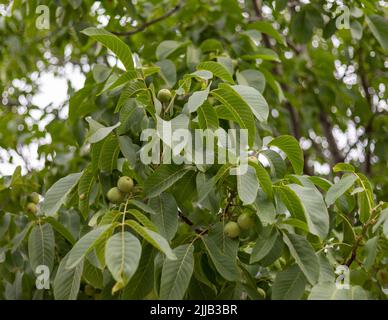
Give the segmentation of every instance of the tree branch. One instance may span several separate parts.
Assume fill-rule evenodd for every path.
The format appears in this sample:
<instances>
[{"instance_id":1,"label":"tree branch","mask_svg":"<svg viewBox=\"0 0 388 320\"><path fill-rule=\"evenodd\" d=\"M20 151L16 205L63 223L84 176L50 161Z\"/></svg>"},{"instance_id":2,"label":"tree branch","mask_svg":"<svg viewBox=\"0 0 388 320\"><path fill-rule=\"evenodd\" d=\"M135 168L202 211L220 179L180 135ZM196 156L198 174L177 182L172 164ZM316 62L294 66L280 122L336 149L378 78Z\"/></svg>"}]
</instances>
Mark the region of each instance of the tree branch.
<instances>
[{"instance_id":1,"label":"tree branch","mask_svg":"<svg viewBox=\"0 0 388 320\"><path fill-rule=\"evenodd\" d=\"M299 141L301 137L300 128L300 120L298 112L292 105L289 101L285 101L285 108L289 111L291 125L291 129L295 138ZM258 2L258 0L252 0L253 9L258 20L262 20L263 18L261 11L261 7ZM311 169L308 165L308 159L307 154L304 154L304 172L309 175L311 175ZM272 49L272 46L270 42L269 38L267 34L263 33L262 35L264 43L267 48ZM273 74L279 75L280 73L276 65L273 69ZM290 90L286 84L281 84L282 89L287 92ZM301 51L296 51L297 55Z\"/></svg>"},{"instance_id":2,"label":"tree branch","mask_svg":"<svg viewBox=\"0 0 388 320\"><path fill-rule=\"evenodd\" d=\"M118 32L113 31L112 33L119 36L129 36L140 32L144 30L150 26L159 22L169 17L179 10L183 4L179 3L174 8L167 12L163 15L159 17L144 23L135 29L130 31Z\"/></svg>"},{"instance_id":3,"label":"tree branch","mask_svg":"<svg viewBox=\"0 0 388 320\"><path fill-rule=\"evenodd\" d=\"M330 152L334 161L333 165L334 163L344 162L344 157L338 148L338 146L333 134L332 129L332 125L329 120L322 105L321 104L321 109L319 115L319 119L326 138L328 142Z\"/></svg>"},{"instance_id":4,"label":"tree branch","mask_svg":"<svg viewBox=\"0 0 388 320\"><path fill-rule=\"evenodd\" d=\"M373 113L373 98L369 92L369 83L364 70L363 66L362 51L361 46L358 51L359 55L358 59L359 69L359 76L361 81L361 85L365 94L365 97L369 106L371 112ZM365 174L370 175L371 171L371 159L372 155L371 146L370 139L371 141L372 125L374 117L374 113L372 117L365 128L365 134L368 140L368 143L366 147L365 162L364 170Z\"/></svg>"},{"instance_id":5,"label":"tree branch","mask_svg":"<svg viewBox=\"0 0 388 320\"><path fill-rule=\"evenodd\" d=\"M361 233L355 238L355 241L353 245L351 255L349 259L347 260L345 264L349 267L356 259L357 255L357 251L361 244L361 243L365 236L367 232L369 227L375 225L378 214L382 211L378 211L379 207L383 204L381 203L380 202L377 206L371 209L371 215L369 219L362 227Z\"/></svg>"},{"instance_id":6,"label":"tree branch","mask_svg":"<svg viewBox=\"0 0 388 320\"><path fill-rule=\"evenodd\" d=\"M261 12L261 9L257 1L258 0L252 0L252 3L255 14L258 19L261 20L263 19ZM268 49L269 47L270 49L271 45L268 35L264 33L262 33L262 37L265 45Z\"/></svg>"}]
</instances>

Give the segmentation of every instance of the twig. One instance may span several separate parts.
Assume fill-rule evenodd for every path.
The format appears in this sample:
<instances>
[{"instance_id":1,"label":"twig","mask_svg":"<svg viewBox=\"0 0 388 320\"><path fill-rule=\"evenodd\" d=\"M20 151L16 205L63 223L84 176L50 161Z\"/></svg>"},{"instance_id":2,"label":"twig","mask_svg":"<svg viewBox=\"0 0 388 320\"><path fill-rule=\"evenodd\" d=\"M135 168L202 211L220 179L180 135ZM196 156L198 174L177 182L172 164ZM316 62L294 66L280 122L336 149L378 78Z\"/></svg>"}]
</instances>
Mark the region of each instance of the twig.
<instances>
[{"instance_id":1,"label":"twig","mask_svg":"<svg viewBox=\"0 0 388 320\"><path fill-rule=\"evenodd\" d=\"M366 79L365 71L363 67L362 51L361 46L358 51L359 57L358 61L359 67L359 76L361 81L361 85L365 94L365 97L368 104L371 112L373 113L373 99L369 91L369 83L367 77ZM372 123L374 118L374 114L365 128L365 134L368 140L368 143L366 147L365 162L364 172L369 176L371 172L371 159L372 155L370 139L370 135L372 132Z\"/></svg>"},{"instance_id":2,"label":"twig","mask_svg":"<svg viewBox=\"0 0 388 320\"><path fill-rule=\"evenodd\" d=\"M144 30L150 26L163 20L169 17L179 10L183 4L179 3L174 8L167 12L163 15L159 17L144 23L137 28L133 30L130 31L118 32L113 31L112 33L119 36L129 36L140 32Z\"/></svg>"},{"instance_id":3,"label":"twig","mask_svg":"<svg viewBox=\"0 0 388 320\"><path fill-rule=\"evenodd\" d=\"M182 212L178 211L178 215L183 221L184 222L190 226L193 226L194 224L191 220L182 214Z\"/></svg>"},{"instance_id":4,"label":"twig","mask_svg":"<svg viewBox=\"0 0 388 320\"><path fill-rule=\"evenodd\" d=\"M362 229L361 234L356 237L356 241L353 245L351 255L349 259L345 263L348 267L356 260L357 256L357 251L361 243L361 242L365 236L367 231L370 226L376 223L376 218L379 212L378 209L382 204L383 203L379 203L376 207L372 208L372 212L371 216L367 222L363 225Z\"/></svg>"},{"instance_id":5,"label":"twig","mask_svg":"<svg viewBox=\"0 0 388 320\"><path fill-rule=\"evenodd\" d=\"M256 0L252 0L252 3L254 11L258 19L261 20L263 19L261 12L260 6L259 5ZM264 33L262 33L262 36L264 43L267 48L270 48L271 46L271 44L268 35Z\"/></svg>"},{"instance_id":6,"label":"twig","mask_svg":"<svg viewBox=\"0 0 388 320\"><path fill-rule=\"evenodd\" d=\"M190 226L193 226L194 224L191 220L184 215L183 214L182 212L178 211L178 215L182 220L185 223ZM205 231L197 228L196 228L194 230L197 234L201 234Z\"/></svg>"}]
</instances>

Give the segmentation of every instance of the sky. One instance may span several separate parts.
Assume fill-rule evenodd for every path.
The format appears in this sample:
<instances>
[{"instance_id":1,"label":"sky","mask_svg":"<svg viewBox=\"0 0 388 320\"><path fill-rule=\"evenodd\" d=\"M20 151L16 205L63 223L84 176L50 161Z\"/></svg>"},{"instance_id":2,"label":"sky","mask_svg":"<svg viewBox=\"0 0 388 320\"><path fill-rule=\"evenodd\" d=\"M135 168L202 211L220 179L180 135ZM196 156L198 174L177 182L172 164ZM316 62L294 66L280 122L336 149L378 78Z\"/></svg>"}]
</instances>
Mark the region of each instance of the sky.
<instances>
[{"instance_id":1,"label":"sky","mask_svg":"<svg viewBox=\"0 0 388 320\"><path fill-rule=\"evenodd\" d=\"M32 103L38 107L43 108L51 104L56 107L61 106L68 98L68 81L70 81L72 86L76 91L82 88L84 84L85 78L79 68L69 63L65 67L62 75L57 76L50 72L43 72L37 81L39 85L39 92L32 98ZM0 148L0 153L6 160L4 163L0 162L0 176L12 175L13 172L18 165L21 165L23 174L27 173L27 169L24 166L23 160L14 152L10 152L13 158L12 164L9 157L5 151ZM39 161L37 152L38 144L33 142L32 144L23 148L23 151L30 157L28 157L33 168L40 169L44 164L40 159ZM44 126L46 124L42 123L40 124Z\"/></svg>"}]
</instances>

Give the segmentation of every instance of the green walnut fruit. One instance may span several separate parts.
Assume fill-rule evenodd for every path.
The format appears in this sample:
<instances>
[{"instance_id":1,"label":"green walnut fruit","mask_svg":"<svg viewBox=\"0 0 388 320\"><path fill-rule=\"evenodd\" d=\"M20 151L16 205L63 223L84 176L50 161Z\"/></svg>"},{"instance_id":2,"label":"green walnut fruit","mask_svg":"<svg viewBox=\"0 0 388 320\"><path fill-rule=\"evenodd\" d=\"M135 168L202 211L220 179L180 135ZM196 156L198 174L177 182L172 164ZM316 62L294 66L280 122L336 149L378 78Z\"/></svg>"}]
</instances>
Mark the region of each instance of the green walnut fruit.
<instances>
[{"instance_id":1,"label":"green walnut fruit","mask_svg":"<svg viewBox=\"0 0 388 320\"><path fill-rule=\"evenodd\" d=\"M260 298L264 300L266 297L266 292L261 288L257 288L257 292Z\"/></svg>"},{"instance_id":2,"label":"green walnut fruit","mask_svg":"<svg viewBox=\"0 0 388 320\"><path fill-rule=\"evenodd\" d=\"M28 212L34 214L36 214L38 210L36 204L32 202L29 202L26 207L27 211Z\"/></svg>"},{"instance_id":3,"label":"green walnut fruit","mask_svg":"<svg viewBox=\"0 0 388 320\"><path fill-rule=\"evenodd\" d=\"M382 269L378 271L376 277L380 284L384 286L387 285L388 285L388 271Z\"/></svg>"},{"instance_id":4,"label":"green walnut fruit","mask_svg":"<svg viewBox=\"0 0 388 320\"><path fill-rule=\"evenodd\" d=\"M241 229L246 230L250 229L254 224L254 220L249 213L243 213L238 217L237 221L238 225Z\"/></svg>"},{"instance_id":5,"label":"green walnut fruit","mask_svg":"<svg viewBox=\"0 0 388 320\"><path fill-rule=\"evenodd\" d=\"M241 230L240 229L239 225L235 222L231 221L232 222L228 222L224 227L224 234L227 236L231 238L235 238L239 236Z\"/></svg>"},{"instance_id":6,"label":"green walnut fruit","mask_svg":"<svg viewBox=\"0 0 388 320\"><path fill-rule=\"evenodd\" d=\"M190 233L191 233L191 228L188 224L184 223L180 224L180 225L178 229L177 234L182 235L186 235Z\"/></svg>"},{"instance_id":7,"label":"green walnut fruit","mask_svg":"<svg viewBox=\"0 0 388 320\"><path fill-rule=\"evenodd\" d=\"M157 97L160 101L165 103L169 102L172 96L170 90L166 89L162 89L158 92Z\"/></svg>"},{"instance_id":8,"label":"green walnut fruit","mask_svg":"<svg viewBox=\"0 0 388 320\"><path fill-rule=\"evenodd\" d=\"M101 293L95 293L94 295L94 299L97 300L101 300L102 298L102 297Z\"/></svg>"},{"instance_id":9,"label":"green walnut fruit","mask_svg":"<svg viewBox=\"0 0 388 320\"><path fill-rule=\"evenodd\" d=\"M124 201L124 195L117 187L113 187L107 192L107 196L108 200L112 203L120 203Z\"/></svg>"},{"instance_id":10,"label":"green walnut fruit","mask_svg":"<svg viewBox=\"0 0 388 320\"><path fill-rule=\"evenodd\" d=\"M87 296L94 296L95 292L95 290L92 286L88 285L85 285L84 291Z\"/></svg>"},{"instance_id":11,"label":"green walnut fruit","mask_svg":"<svg viewBox=\"0 0 388 320\"><path fill-rule=\"evenodd\" d=\"M127 193L131 192L134 186L134 182L131 177L126 176L122 176L124 177L120 177L117 184L118 189L122 192Z\"/></svg>"},{"instance_id":12,"label":"green walnut fruit","mask_svg":"<svg viewBox=\"0 0 388 320\"><path fill-rule=\"evenodd\" d=\"M37 204L39 203L40 199L39 194L35 192L31 193L29 196L29 200L34 203Z\"/></svg>"},{"instance_id":13,"label":"green walnut fruit","mask_svg":"<svg viewBox=\"0 0 388 320\"><path fill-rule=\"evenodd\" d=\"M258 162L259 162L257 157L252 155L253 156L249 156L248 159L248 161L250 161L254 163L258 164Z\"/></svg>"}]
</instances>

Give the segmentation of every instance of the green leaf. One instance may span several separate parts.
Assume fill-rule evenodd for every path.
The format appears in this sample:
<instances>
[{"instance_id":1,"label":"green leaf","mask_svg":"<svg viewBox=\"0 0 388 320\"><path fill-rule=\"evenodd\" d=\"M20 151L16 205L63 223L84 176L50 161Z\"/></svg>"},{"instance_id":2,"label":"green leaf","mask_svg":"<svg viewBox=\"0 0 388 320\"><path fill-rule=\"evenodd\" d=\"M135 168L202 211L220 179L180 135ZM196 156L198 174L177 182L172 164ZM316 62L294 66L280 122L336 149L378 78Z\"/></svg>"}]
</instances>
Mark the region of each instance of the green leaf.
<instances>
[{"instance_id":1,"label":"green leaf","mask_svg":"<svg viewBox=\"0 0 388 320\"><path fill-rule=\"evenodd\" d=\"M259 121L266 123L268 118L269 112L269 108L267 103L265 99L260 92L255 89L255 88L243 85L235 85L231 86L236 92L246 103L250 108L252 112Z\"/></svg>"},{"instance_id":2,"label":"green leaf","mask_svg":"<svg viewBox=\"0 0 388 320\"><path fill-rule=\"evenodd\" d=\"M29 235L28 242L28 248L29 260L31 267L34 273L38 266L47 266L51 273L53 270L55 250L55 243L54 232L50 224L46 223L47 224L38 224L33 227Z\"/></svg>"},{"instance_id":3,"label":"green leaf","mask_svg":"<svg viewBox=\"0 0 388 320\"><path fill-rule=\"evenodd\" d=\"M260 190L258 192L258 197L257 197L254 205L256 209L256 214L260 220L263 226L273 225L276 221L276 212L275 207L273 202L265 193Z\"/></svg>"},{"instance_id":4,"label":"green leaf","mask_svg":"<svg viewBox=\"0 0 388 320\"><path fill-rule=\"evenodd\" d=\"M283 90L281 86L277 80L275 80L275 77L267 70L263 68L259 70L264 74L266 81L266 82L276 95L279 102L282 102L286 100Z\"/></svg>"},{"instance_id":5,"label":"green leaf","mask_svg":"<svg viewBox=\"0 0 388 320\"><path fill-rule=\"evenodd\" d=\"M141 259L140 258L139 267L127 285L123 290L121 297L121 299L126 300L143 299L150 293L153 288L154 282L154 264L155 256L153 247L147 244L143 247Z\"/></svg>"},{"instance_id":6,"label":"green leaf","mask_svg":"<svg viewBox=\"0 0 388 320\"><path fill-rule=\"evenodd\" d=\"M283 239L288 247L292 256L307 279L310 284L314 285L318 281L319 275L319 263L318 258L315 253L313 248L309 242L302 236L295 234L287 234L283 233Z\"/></svg>"},{"instance_id":7,"label":"green leaf","mask_svg":"<svg viewBox=\"0 0 388 320\"><path fill-rule=\"evenodd\" d=\"M242 31L240 35L247 36L251 42L252 46L252 47L256 47L258 42L259 43L262 39L262 35L259 31L252 29L247 29L249 30Z\"/></svg>"},{"instance_id":8,"label":"green leaf","mask_svg":"<svg viewBox=\"0 0 388 320\"><path fill-rule=\"evenodd\" d=\"M338 288L335 283L326 282L324 283L319 283L313 287L308 298L310 300L367 300L368 296L366 292L362 287L358 286L352 286L348 289Z\"/></svg>"},{"instance_id":9,"label":"green leaf","mask_svg":"<svg viewBox=\"0 0 388 320\"><path fill-rule=\"evenodd\" d=\"M62 260L59 266L55 277L53 286L54 296L56 300L76 300L79 292L81 278L83 270L83 262L79 263L75 268L71 269L67 268L69 252Z\"/></svg>"},{"instance_id":10,"label":"green leaf","mask_svg":"<svg viewBox=\"0 0 388 320\"><path fill-rule=\"evenodd\" d=\"M368 270L370 270L373 265L374 265L376 257L377 257L378 249L377 247L379 238L380 237L376 236L367 240L363 248L365 257L363 263L364 268Z\"/></svg>"},{"instance_id":11,"label":"green leaf","mask_svg":"<svg viewBox=\"0 0 388 320\"><path fill-rule=\"evenodd\" d=\"M351 175L342 176L342 178L336 183L330 187L326 194L325 199L327 206L331 205L350 188L354 184L357 179L357 176L350 174Z\"/></svg>"},{"instance_id":12,"label":"green leaf","mask_svg":"<svg viewBox=\"0 0 388 320\"><path fill-rule=\"evenodd\" d=\"M69 2L74 10L78 9L82 4L82 0L71 0L67 1Z\"/></svg>"},{"instance_id":13,"label":"green leaf","mask_svg":"<svg viewBox=\"0 0 388 320\"><path fill-rule=\"evenodd\" d=\"M114 129L118 128L121 124L120 122L112 126L108 127L106 127L100 124L94 120L90 117L87 117L86 120L89 123L90 127L87 138L86 137L85 143L96 143L102 140L108 136Z\"/></svg>"},{"instance_id":14,"label":"green leaf","mask_svg":"<svg viewBox=\"0 0 388 320\"><path fill-rule=\"evenodd\" d=\"M266 82L264 75L259 71L257 70L251 69L247 69L240 72L237 72L236 75L237 81L239 85L249 86L254 88L260 92L261 93L263 93L265 88Z\"/></svg>"},{"instance_id":15,"label":"green leaf","mask_svg":"<svg viewBox=\"0 0 388 320\"><path fill-rule=\"evenodd\" d=\"M82 30L82 33L101 43L110 50L118 57L125 67L127 71L134 69L134 65L132 57L132 53L129 47L119 38L113 34L103 29L99 29L92 27Z\"/></svg>"},{"instance_id":16,"label":"green leaf","mask_svg":"<svg viewBox=\"0 0 388 320\"><path fill-rule=\"evenodd\" d=\"M120 152L120 148L118 140L116 136L112 134L112 135L108 136L103 143L100 154L99 159L99 163L98 165L101 170L110 173L115 169L117 168L117 162L118 156Z\"/></svg>"},{"instance_id":17,"label":"green leaf","mask_svg":"<svg viewBox=\"0 0 388 320\"><path fill-rule=\"evenodd\" d=\"M122 75L118 76L115 74L109 77L104 86L104 88L96 95L98 96L106 92L106 91L110 91L115 89L128 83L129 81L137 79L141 79L141 77L137 71L131 71L124 72Z\"/></svg>"},{"instance_id":18,"label":"green leaf","mask_svg":"<svg viewBox=\"0 0 388 320\"><path fill-rule=\"evenodd\" d=\"M78 187L79 203L79 209L85 220L87 219L89 212L89 197L92 190L92 188L95 183L95 179L92 166L90 164L89 166L85 168L79 181Z\"/></svg>"},{"instance_id":19,"label":"green leaf","mask_svg":"<svg viewBox=\"0 0 388 320\"><path fill-rule=\"evenodd\" d=\"M178 207L174 198L171 194L163 193L158 196L154 198L150 199L150 206L157 214L151 216L151 219L158 229L160 234L168 240L171 240L175 235L177 231L178 227Z\"/></svg>"},{"instance_id":20,"label":"green leaf","mask_svg":"<svg viewBox=\"0 0 388 320\"><path fill-rule=\"evenodd\" d=\"M196 112L198 108L202 106L207 99L208 97L210 86L208 86L205 90L199 91L194 92L189 98L187 107L189 112L191 113Z\"/></svg>"},{"instance_id":21,"label":"green leaf","mask_svg":"<svg viewBox=\"0 0 388 320\"><path fill-rule=\"evenodd\" d=\"M53 216L59 209L66 199L69 194L76 185L81 177L82 173L74 173L58 180L47 192L45 196L44 202L42 204L41 209L44 214L48 216Z\"/></svg>"},{"instance_id":22,"label":"green leaf","mask_svg":"<svg viewBox=\"0 0 388 320\"><path fill-rule=\"evenodd\" d=\"M88 253L92 251L92 250L98 243L102 239L106 236L106 234L112 230L112 225L103 225L89 232L80 239L74 246L69 253L69 255L66 267L69 269L76 267Z\"/></svg>"},{"instance_id":23,"label":"green leaf","mask_svg":"<svg viewBox=\"0 0 388 320\"><path fill-rule=\"evenodd\" d=\"M203 203L201 202L205 201L208 196L214 189L217 183L221 180L225 178L225 177L232 167L233 166L229 163L225 163L227 164L222 165L215 176L208 180L200 186L199 187L197 182L198 202L199 203Z\"/></svg>"},{"instance_id":24,"label":"green leaf","mask_svg":"<svg viewBox=\"0 0 388 320\"><path fill-rule=\"evenodd\" d=\"M313 34L314 27L323 27L323 19L321 15L321 12L311 5L304 5L300 11L293 14L291 21L290 29L291 33L295 39L299 42L303 43L307 43L311 38Z\"/></svg>"},{"instance_id":25,"label":"green leaf","mask_svg":"<svg viewBox=\"0 0 388 320\"><path fill-rule=\"evenodd\" d=\"M221 64L217 62L211 61L206 61L208 62L204 62L200 63L197 67L197 70L207 70L211 72L217 77L223 80L232 84L234 83L232 76L226 68Z\"/></svg>"},{"instance_id":26,"label":"green leaf","mask_svg":"<svg viewBox=\"0 0 388 320\"><path fill-rule=\"evenodd\" d=\"M281 62L277 53L271 49L262 47L260 47L256 49L256 50L253 54L247 55L243 55L242 54L241 59L246 60L254 60L261 59L267 61Z\"/></svg>"},{"instance_id":27,"label":"green leaf","mask_svg":"<svg viewBox=\"0 0 388 320\"><path fill-rule=\"evenodd\" d=\"M387 18L379 15L369 15L371 16L366 16L366 18L365 19L371 31L374 36L378 41L383 49L383 50L388 51L388 23Z\"/></svg>"},{"instance_id":28,"label":"green leaf","mask_svg":"<svg viewBox=\"0 0 388 320\"><path fill-rule=\"evenodd\" d=\"M269 227L266 228L265 227L261 233L260 233L252 250L250 261L251 264L259 262L267 256L271 251L274 247L279 235L275 228Z\"/></svg>"},{"instance_id":29,"label":"green leaf","mask_svg":"<svg viewBox=\"0 0 388 320\"><path fill-rule=\"evenodd\" d=\"M83 277L87 282L95 288L102 289L104 288L103 279L103 274L101 270L92 264L86 259L84 262Z\"/></svg>"},{"instance_id":30,"label":"green leaf","mask_svg":"<svg viewBox=\"0 0 388 320\"><path fill-rule=\"evenodd\" d=\"M160 67L159 73L169 88L172 88L175 84L177 80L177 73L175 64L170 60L166 59L167 60L163 60L156 62L156 66Z\"/></svg>"},{"instance_id":31,"label":"green leaf","mask_svg":"<svg viewBox=\"0 0 388 320\"><path fill-rule=\"evenodd\" d=\"M101 83L107 80L108 77L111 72L111 69L108 67L104 65L100 64L96 64L93 68L92 72L94 80L97 82L95 83Z\"/></svg>"},{"instance_id":32,"label":"green leaf","mask_svg":"<svg viewBox=\"0 0 388 320\"><path fill-rule=\"evenodd\" d=\"M210 257L217 270L226 280L231 281L237 281L239 278L239 274L237 266L237 261L238 241L228 238L224 235L223 230L222 224L218 224L213 231L209 233L209 235L201 237L203 242Z\"/></svg>"},{"instance_id":33,"label":"green leaf","mask_svg":"<svg viewBox=\"0 0 388 320\"><path fill-rule=\"evenodd\" d=\"M156 215L158 213L148 205L140 201L133 199L132 199L128 201L128 204L132 205L143 211L152 215Z\"/></svg>"},{"instance_id":34,"label":"green leaf","mask_svg":"<svg viewBox=\"0 0 388 320\"><path fill-rule=\"evenodd\" d=\"M219 125L218 116L216 111L214 107L208 103L206 102L200 107L199 107L197 111L198 115L198 119L199 127L202 129L210 129L214 130L218 129Z\"/></svg>"},{"instance_id":35,"label":"green leaf","mask_svg":"<svg viewBox=\"0 0 388 320\"><path fill-rule=\"evenodd\" d=\"M307 282L307 281L301 269L295 264L290 267L278 273L277 274L274 283L272 287L272 300L299 300L303 296Z\"/></svg>"},{"instance_id":36,"label":"green leaf","mask_svg":"<svg viewBox=\"0 0 388 320\"><path fill-rule=\"evenodd\" d=\"M192 243L187 245L183 245L176 248L173 251L177 258L176 260L165 260L163 264L161 280L160 291L160 299L167 300L179 300L183 298L187 289L189 285L190 280L192 276L194 267L194 260L193 253L194 249Z\"/></svg>"},{"instance_id":37,"label":"green leaf","mask_svg":"<svg viewBox=\"0 0 388 320\"><path fill-rule=\"evenodd\" d=\"M230 86L226 84L221 83L218 88L212 91L211 94L219 101L232 113L234 118L241 128L248 130L249 138L249 145L252 145L254 141L256 129L252 112L251 108L235 90Z\"/></svg>"},{"instance_id":38,"label":"green leaf","mask_svg":"<svg viewBox=\"0 0 388 320\"><path fill-rule=\"evenodd\" d=\"M115 280L123 287L126 285L137 270L141 255L141 245L138 239L129 232L119 232L110 237L106 244L105 253L105 259L107 266Z\"/></svg>"},{"instance_id":39,"label":"green leaf","mask_svg":"<svg viewBox=\"0 0 388 320\"><path fill-rule=\"evenodd\" d=\"M165 254L167 258L171 260L175 260L177 258L176 257L171 248L167 240L163 237L157 233L153 231L141 226L140 224L133 220L127 220L125 223L141 236L148 242L156 248Z\"/></svg>"},{"instance_id":40,"label":"green leaf","mask_svg":"<svg viewBox=\"0 0 388 320\"><path fill-rule=\"evenodd\" d=\"M355 168L351 164L343 163L337 163L333 168L333 172L337 173L338 172L355 172Z\"/></svg>"},{"instance_id":41,"label":"green leaf","mask_svg":"<svg viewBox=\"0 0 388 320\"><path fill-rule=\"evenodd\" d=\"M335 274L333 268L325 254L321 251L318 255L318 257L320 265L320 270L319 279L318 283L329 282L335 283Z\"/></svg>"},{"instance_id":42,"label":"green leaf","mask_svg":"<svg viewBox=\"0 0 388 320\"><path fill-rule=\"evenodd\" d=\"M81 89L71 96L69 103L69 118L71 122L75 121L75 120L84 116L95 110L96 106L95 105L94 100L90 100L91 95L92 97L94 86L92 85L85 85L85 87Z\"/></svg>"},{"instance_id":43,"label":"green leaf","mask_svg":"<svg viewBox=\"0 0 388 320\"><path fill-rule=\"evenodd\" d=\"M256 171L250 166L248 166L247 171L246 173L237 175L237 189L239 197L245 206L246 205L251 204L255 201L259 187L259 183L257 178Z\"/></svg>"},{"instance_id":44,"label":"green leaf","mask_svg":"<svg viewBox=\"0 0 388 320\"><path fill-rule=\"evenodd\" d=\"M270 167L272 176L278 178L283 178L286 172L286 166L285 162L278 152L268 149L266 150L260 151L260 155L261 154L268 160Z\"/></svg>"},{"instance_id":45,"label":"green leaf","mask_svg":"<svg viewBox=\"0 0 388 320\"><path fill-rule=\"evenodd\" d=\"M130 209L126 211L133 216L139 222L145 227L153 231L157 232L158 230L155 224L148 219L148 217L139 211L135 209Z\"/></svg>"},{"instance_id":46,"label":"green leaf","mask_svg":"<svg viewBox=\"0 0 388 320\"><path fill-rule=\"evenodd\" d=\"M130 103L131 103L131 98L139 93L147 90L147 86L145 85L144 81L137 80L131 82L125 86L121 92L120 96L115 109L115 113L120 111L123 107ZM135 109L136 105L129 105L134 108L129 109L131 110L132 113ZM124 125L124 121L120 121L123 122Z\"/></svg>"},{"instance_id":47,"label":"green leaf","mask_svg":"<svg viewBox=\"0 0 388 320\"><path fill-rule=\"evenodd\" d=\"M264 21L258 21L248 25L249 28L252 28L268 35L275 39L277 42L285 46L287 45L284 39L277 30L273 27L271 23Z\"/></svg>"},{"instance_id":48,"label":"green leaf","mask_svg":"<svg viewBox=\"0 0 388 320\"><path fill-rule=\"evenodd\" d=\"M169 56L183 47L187 45L187 43L183 43L176 41L170 40L166 40L161 42L158 46L156 50L156 58L159 60L163 60L167 58Z\"/></svg>"},{"instance_id":49,"label":"green leaf","mask_svg":"<svg viewBox=\"0 0 388 320\"><path fill-rule=\"evenodd\" d=\"M48 217L44 220L49 223L50 223L53 228L59 233L67 240L71 243L70 244L74 245L76 241L70 231L63 225L52 217Z\"/></svg>"},{"instance_id":50,"label":"green leaf","mask_svg":"<svg viewBox=\"0 0 388 320\"><path fill-rule=\"evenodd\" d=\"M304 165L304 160L303 153L300 147L298 141L294 137L287 135L282 135L272 140L267 146L276 146L285 153L290 161L293 168L296 174L302 174Z\"/></svg>"},{"instance_id":51,"label":"green leaf","mask_svg":"<svg viewBox=\"0 0 388 320\"><path fill-rule=\"evenodd\" d=\"M380 226L383 226L383 232L388 239L388 208L384 208L379 214L379 217L376 223L372 226L373 233L376 233L377 231Z\"/></svg>"},{"instance_id":52,"label":"green leaf","mask_svg":"<svg viewBox=\"0 0 388 320\"><path fill-rule=\"evenodd\" d=\"M23 242L26 237L34 225L35 224L31 221L12 239L11 243L12 247L12 251L16 251Z\"/></svg>"},{"instance_id":53,"label":"green leaf","mask_svg":"<svg viewBox=\"0 0 388 320\"><path fill-rule=\"evenodd\" d=\"M166 165L162 165L145 181L144 188L145 193L151 198L159 195L163 192L170 188L173 184L180 180L191 168L186 166Z\"/></svg>"},{"instance_id":54,"label":"green leaf","mask_svg":"<svg viewBox=\"0 0 388 320\"><path fill-rule=\"evenodd\" d=\"M287 185L296 195L299 199L297 206L300 206L304 209L298 213L298 218L300 217L300 213L304 213L304 217L303 221L306 221L310 232L324 239L328 235L329 229L329 217L327 209L322 196L320 192L315 188L309 188L303 187L299 185L293 184ZM297 202L294 198L291 201ZM295 214L295 210L293 213Z\"/></svg>"},{"instance_id":55,"label":"green leaf","mask_svg":"<svg viewBox=\"0 0 388 320\"><path fill-rule=\"evenodd\" d=\"M317 186L323 190L326 191L332 186L332 183L326 179L324 178L313 176L312 176L308 178L311 182L313 182L315 186Z\"/></svg>"},{"instance_id":56,"label":"green leaf","mask_svg":"<svg viewBox=\"0 0 388 320\"><path fill-rule=\"evenodd\" d=\"M260 162L256 163L251 161L249 161L249 165L253 167L255 169L257 178L258 178L259 183L264 192L268 195L269 199L273 197L273 191L272 182L270 177L267 171L262 165Z\"/></svg>"}]
</instances>

